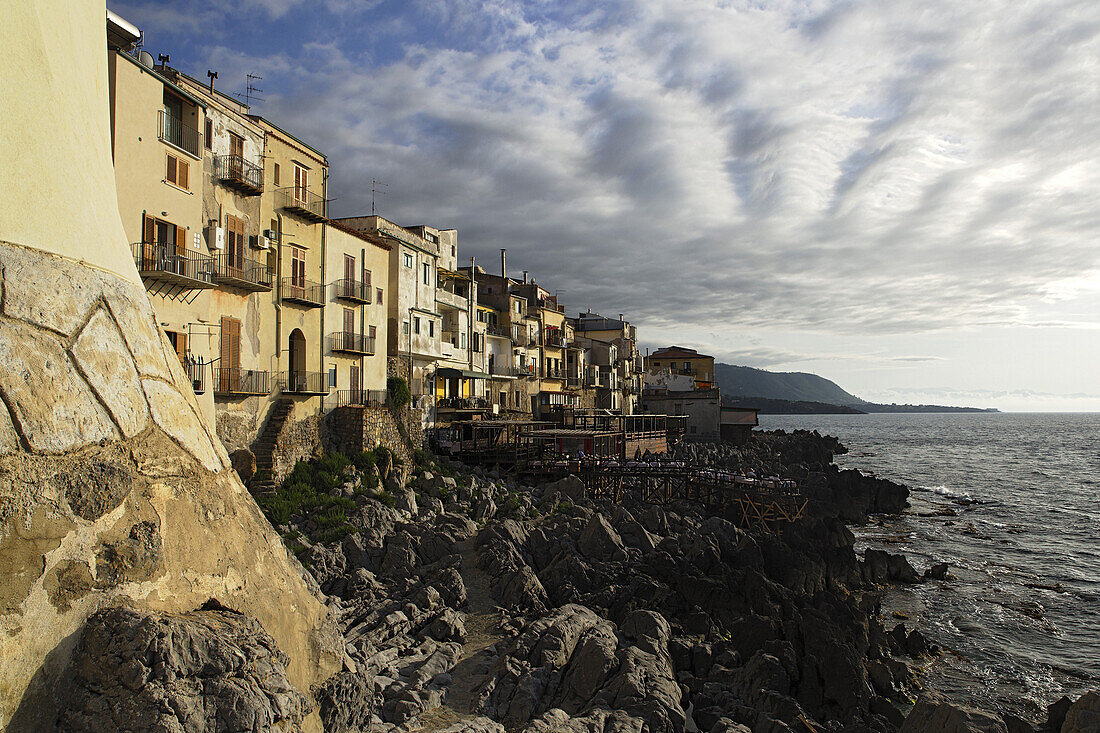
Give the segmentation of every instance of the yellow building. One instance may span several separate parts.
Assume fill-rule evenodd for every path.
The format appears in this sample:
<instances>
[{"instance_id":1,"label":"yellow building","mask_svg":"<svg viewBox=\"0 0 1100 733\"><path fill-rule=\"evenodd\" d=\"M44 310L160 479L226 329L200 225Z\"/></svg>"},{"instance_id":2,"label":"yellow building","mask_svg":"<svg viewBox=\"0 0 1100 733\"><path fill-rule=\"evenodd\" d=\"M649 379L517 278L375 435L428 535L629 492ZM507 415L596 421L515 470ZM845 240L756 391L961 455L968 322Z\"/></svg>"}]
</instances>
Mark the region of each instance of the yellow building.
<instances>
[{"instance_id":1,"label":"yellow building","mask_svg":"<svg viewBox=\"0 0 1100 733\"><path fill-rule=\"evenodd\" d=\"M326 336L324 348L329 380L335 390L329 395L326 407L379 403L383 402L386 385L386 358L387 328L386 295L391 245L378 236L362 233L335 222L324 223L325 266L323 279L328 290L323 313Z\"/></svg>"},{"instance_id":2,"label":"yellow building","mask_svg":"<svg viewBox=\"0 0 1100 733\"><path fill-rule=\"evenodd\" d=\"M265 118L252 114L251 118L265 133L264 164L264 190L261 196L260 219L273 234L276 296L275 305L275 352L272 360L282 395L294 401L293 419L299 420L321 413L330 385L325 361L323 322L326 302L324 260L327 180L328 164L326 156Z\"/></svg>"},{"instance_id":3,"label":"yellow building","mask_svg":"<svg viewBox=\"0 0 1100 733\"><path fill-rule=\"evenodd\" d=\"M645 357L645 367L647 372L671 371L674 375L691 376L694 380L696 390L712 389L715 385L715 357L702 354L693 349L676 346L672 346L657 350Z\"/></svg>"}]
</instances>

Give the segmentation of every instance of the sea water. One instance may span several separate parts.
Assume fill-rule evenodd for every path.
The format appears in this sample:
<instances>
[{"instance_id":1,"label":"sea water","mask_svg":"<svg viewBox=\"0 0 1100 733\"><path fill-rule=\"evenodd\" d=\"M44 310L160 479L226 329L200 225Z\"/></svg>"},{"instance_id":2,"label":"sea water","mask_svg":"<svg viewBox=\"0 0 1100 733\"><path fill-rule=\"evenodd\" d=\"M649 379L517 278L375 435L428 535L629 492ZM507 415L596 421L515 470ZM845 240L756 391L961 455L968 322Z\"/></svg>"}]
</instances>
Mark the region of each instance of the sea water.
<instances>
[{"instance_id":1,"label":"sea water","mask_svg":"<svg viewBox=\"0 0 1100 733\"><path fill-rule=\"evenodd\" d=\"M1100 683L1100 414L960 413L760 416L761 429L810 429L838 437L850 452L836 459L838 464L905 484L911 489L910 508L900 517L875 517L869 525L855 528L858 552L869 546L905 554L919 571L938 561L950 564L949 579L889 590L883 600L883 619L888 628L899 621L919 630L947 651L928 666L922 678L925 686L946 693L956 701L1045 720L1045 706L1063 695L1075 697Z\"/></svg>"}]
</instances>

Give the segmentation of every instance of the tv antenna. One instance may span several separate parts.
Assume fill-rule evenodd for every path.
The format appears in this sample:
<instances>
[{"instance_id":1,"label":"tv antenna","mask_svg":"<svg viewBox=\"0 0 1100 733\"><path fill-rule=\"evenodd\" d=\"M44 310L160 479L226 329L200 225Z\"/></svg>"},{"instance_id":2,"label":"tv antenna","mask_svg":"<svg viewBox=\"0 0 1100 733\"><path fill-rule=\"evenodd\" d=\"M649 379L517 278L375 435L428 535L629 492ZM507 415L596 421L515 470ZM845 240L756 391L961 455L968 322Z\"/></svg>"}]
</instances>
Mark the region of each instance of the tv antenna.
<instances>
[{"instance_id":1,"label":"tv antenna","mask_svg":"<svg viewBox=\"0 0 1100 733\"><path fill-rule=\"evenodd\" d=\"M237 97L243 99L245 106L250 106L250 103L253 99L259 102L264 102L265 100L256 94L264 91L256 86L252 83L257 80L262 80L263 77L250 73L246 73L246 84L244 93L234 93Z\"/></svg>"},{"instance_id":2,"label":"tv antenna","mask_svg":"<svg viewBox=\"0 0 1100 733\"><path fill-rule=\"evenodd\" d=\"M372 202L371 215L374 216L376 209L376 195L385 195L385 191L380 189L379 187L386 188L388 185L372 177L372 185L371 189L372 197Z\"/></svg>"}]
</instances>

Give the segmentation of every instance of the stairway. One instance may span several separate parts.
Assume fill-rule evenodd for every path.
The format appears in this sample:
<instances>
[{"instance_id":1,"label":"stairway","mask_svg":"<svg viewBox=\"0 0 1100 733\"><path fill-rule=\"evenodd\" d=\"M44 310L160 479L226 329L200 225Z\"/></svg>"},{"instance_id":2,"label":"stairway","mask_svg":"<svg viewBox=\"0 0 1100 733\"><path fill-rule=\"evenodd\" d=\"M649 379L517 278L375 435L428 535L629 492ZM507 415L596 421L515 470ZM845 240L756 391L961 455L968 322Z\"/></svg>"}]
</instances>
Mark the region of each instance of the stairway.
<instances>
[{"instance_id":1,"label":"stairway","mask_svg":"<svg viewBox=\"0 0 1100 733\"><path fill-rule=\"evenodd\" d=\"M262 431L252 446L252 451L256 458L257 470L249 485L250 491L256 495L274 492L276 487L273 473L274 453L279 435L286 421L292 412L294 405L293 401L287 398L279 398L271 407L267 421Z\"/></svg>"}]
</instances>

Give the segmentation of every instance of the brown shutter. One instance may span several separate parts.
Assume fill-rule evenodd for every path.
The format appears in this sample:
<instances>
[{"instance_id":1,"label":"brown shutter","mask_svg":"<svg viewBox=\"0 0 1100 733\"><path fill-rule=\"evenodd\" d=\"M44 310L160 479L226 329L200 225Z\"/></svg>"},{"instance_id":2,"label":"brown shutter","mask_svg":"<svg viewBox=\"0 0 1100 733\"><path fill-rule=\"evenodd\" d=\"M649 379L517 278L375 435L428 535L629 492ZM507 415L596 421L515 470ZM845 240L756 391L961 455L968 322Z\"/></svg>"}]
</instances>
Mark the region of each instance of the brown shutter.
<instances>
[{"instance_id":1,"label":"brown shutter","mask_svg":"<svg viewBox=\"0 0 1100 733\"><path fill-rule=\"evenodd\" d=\"M178 162L178 169L177 178L179 187L185 189L189 189L189 163L180 159Z\"/></svg>"},{"instance_id":2,"label":"brown shutter","mask_svg":"<svg viewBox=\"0 0 1100 733\"><path fill-rule=\"evenodd\" d=\"M186 239L187 231L185 227L177 226L176 229L176 254L182 256L186 255L187 243Z\"/></svg>"},{"instance_id":3,"label":"brown shutter","mask_svg":"<svg viewBox=\"0 0 1100 733\"><path fill-rule=\"evenodd\" d=\"M174 184L177 182L177 160L174 155L169 154L167 157L167 166L166 179L170 182Z\"/></svg>"},{"instance_id":4,"label":"brown shutter","mask_svg":"<svg viewBox=\"0 0 1100 733\"><path fill-rule=\"evenodd\" d=\"M187 334L181 333L176 333L175 338L175 344L177 355L182 362L184 362L186 358L187 348Z\"/></svg>"},{"instance_id":5,"label":"brown shutter","mask_svg":"<svg viewBox=\"0 0 1100 733\"><path fill-rule=\"evenodd\" d=\"M153 243L155 240L155 219L147 215L143 215L143 243Z\"/></svg>"},{"instance_id":6,"label":"brown shutter","mask_svg":"<svg viewBox=\"0 0 1100 733\"><path fill-rule=\"evenodd\" d=\"M240 370L240 333L241 323L239 319L230 319L232 330L232 335L230 345L230 359L233 370Z\"/></svg>"},{"instance_id":7,"label":"brown shutter","mask_svg":"<svg viewBox=\"0 0 1100 733\"><path fill-rule=\"evenodd\" d=\"M356 331L355 326L355 314L353 309L345 308L343 312L344 330L345 333L353 333Z\"/></svg>"}]
</instances>

